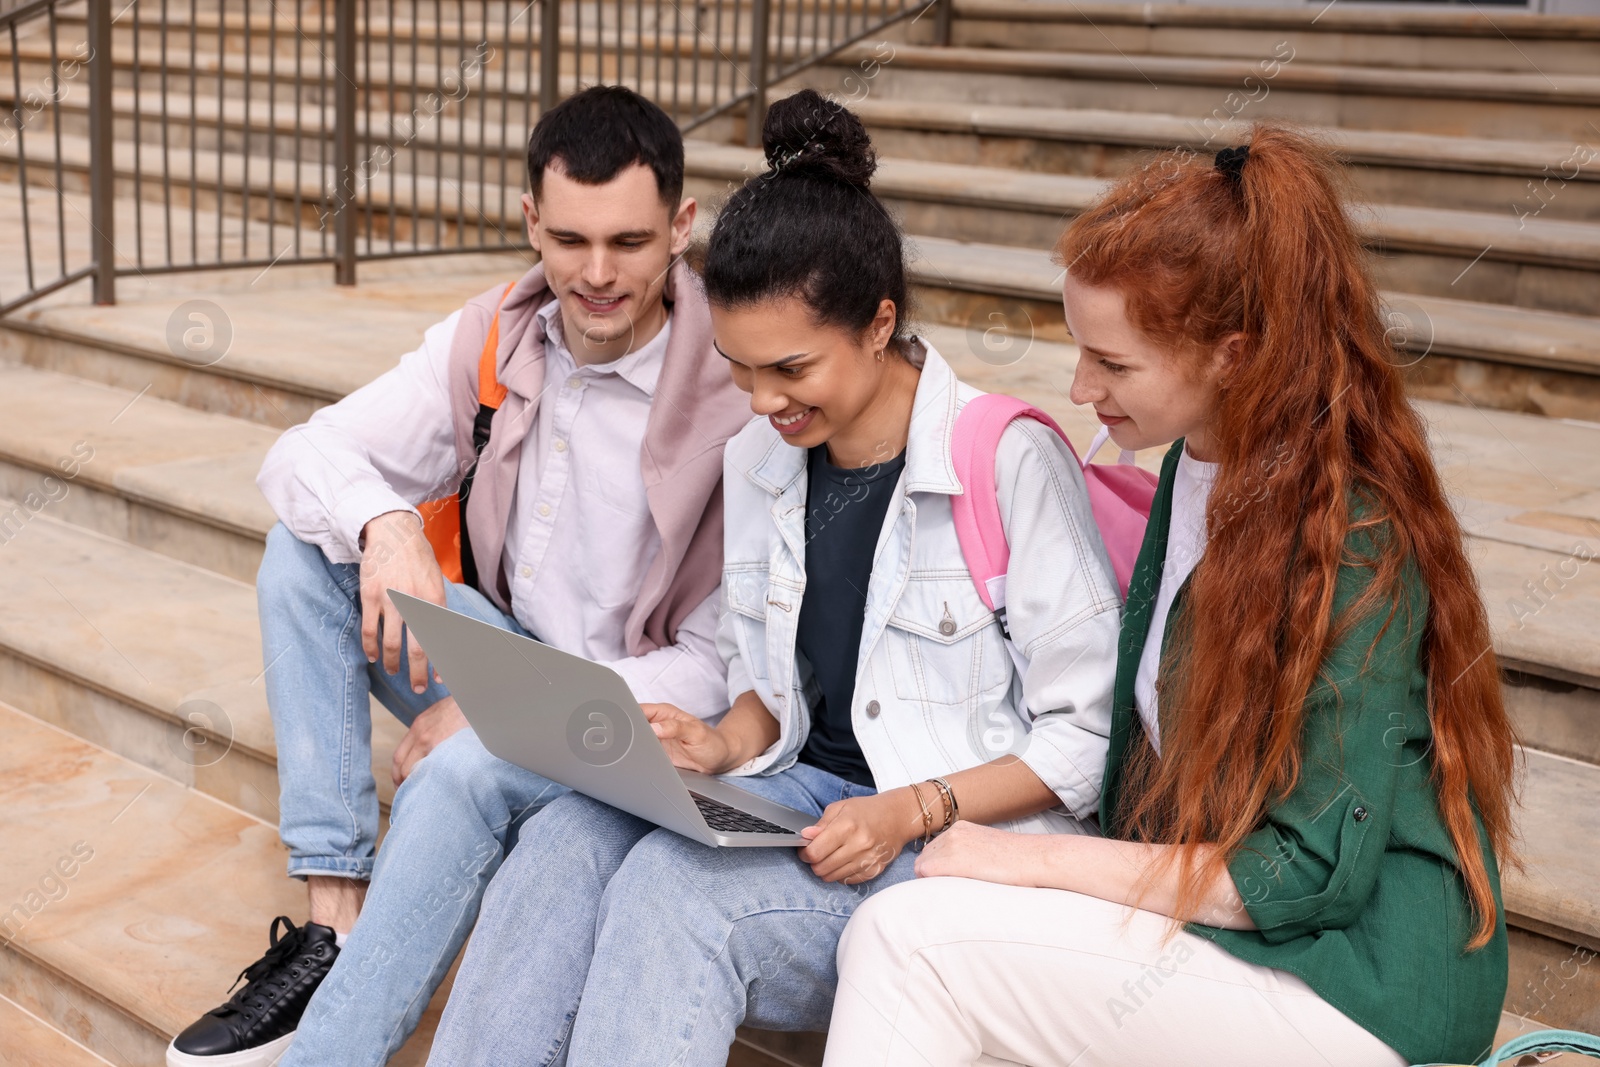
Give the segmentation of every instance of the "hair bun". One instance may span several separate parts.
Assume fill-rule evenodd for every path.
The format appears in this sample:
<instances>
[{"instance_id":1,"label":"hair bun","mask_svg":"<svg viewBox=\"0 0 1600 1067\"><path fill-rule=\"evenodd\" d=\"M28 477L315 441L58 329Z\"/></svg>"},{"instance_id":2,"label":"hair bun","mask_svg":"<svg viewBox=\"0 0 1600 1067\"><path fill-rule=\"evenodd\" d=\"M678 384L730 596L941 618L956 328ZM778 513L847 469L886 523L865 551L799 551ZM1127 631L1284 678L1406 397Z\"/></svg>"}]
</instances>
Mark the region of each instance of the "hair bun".
<instances>
[{"instance_id":1,"label":"hair bun","mask_svg":"<svg viewBox=\"0 0 1600 1067\"><path fill-rule=\"evenodd\" d=\"M877 167L877 159L865 127L852 111L810 89L805 89L770 105L763 127L763 145L768 165L783 176L801 176L823 178L866 189Z\"/></svg>"}]
</instances>

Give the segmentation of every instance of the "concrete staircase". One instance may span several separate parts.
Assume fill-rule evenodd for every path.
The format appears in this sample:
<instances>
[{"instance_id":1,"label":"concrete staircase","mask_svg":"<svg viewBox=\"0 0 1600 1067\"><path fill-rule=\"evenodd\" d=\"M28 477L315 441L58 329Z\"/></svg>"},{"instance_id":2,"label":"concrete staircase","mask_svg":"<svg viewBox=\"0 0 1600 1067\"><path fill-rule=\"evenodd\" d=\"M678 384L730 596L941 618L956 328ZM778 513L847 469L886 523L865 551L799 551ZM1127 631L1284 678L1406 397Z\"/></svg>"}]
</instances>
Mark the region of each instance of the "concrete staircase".
<instances>
[{"instance_id":1,"label":"concrete staircase","mask_svg":"<svg viewBox=\"0 0 1600 1067\"><path fill-rule=\"evenodd\" d=\"M1402 12L1334 7L1322 12L1069 3L1065 0L957 0L952 48L930 47L931 18L895 28L794 79L849 101L869 123L886 159L879 186L919 248L919 294L926 319L1065 340L1054 268L1042 253L1103 184L1161 146L1208 152L1244 137L1247 122L1266 117L1302 123L1326 137L1352 161L1358 220L1376 255L1397 342L1409 351L1408 369L1418 396L1566 417L1600 418L1600 117L1600 23L1595 18ZM172 5L166 64L157 63L161 33L148 16L137 36L124 17L116 32L119 188L157 198L163 175L202 206L315 222L311 201L332 183L327 160L305 150L294 166L293 131L325 128L329 102L285 85L291 63L321 63L318 39L270 33L269 5L254 5L245 42L243 12L222 18L229 49L215 52L216 11ZM358 46L370 82L396 110L363 117L364 152L394 156L369 188L374 248L516 225L528 88L537 84L537 59L506 48L497 0L459 27L401 15L392 31L380 4ZM763 168L758 154L741 148L742 122L729 116L696 130L689 152L690 190L714 206L736 181ZM409 123L414 82L425 89L452 71L451 57L479 38L503 49L465 81L471 91L417 130ZM83 94L69 94L61 115L63 181L82 185L88 158ZM26 73L44 76L49 50L39 39L21 40ZM411 30L434 35L447 51L431 53L404 45ZM709 74L679 73L678 95L709 90ZM163 106L170 117L168 162L159 165ZM672 38L687 56L694 36L680 25ZM268 61L278 64L275 91L260 84ZM147 214L145 241L158 256L162 245Z\"/></svg>"},{"instance_id":2,"label":"concrete staircase","mask_svg":"<svg viewBox=\"0 0 1600 1067\"><path fill-rule=\"evenodd\" d=\"M1573 170L1573 144L1600 146L1600 129L1585 133L1600 86L1600 20L1327 9L1324 13L962 0L951 49L926 46L926 20L796 79L836 91L866 118L885 158L878 186L912 234L925 330L968 380L1039 403L1085 444L1094 424L1065 399L1076 355L1061 323L1056 271L1045 254L1067 218L1153 146L1233 143L1223 117L1251 93L1237 120L1272 114L1317 124L1349 154L1400 341L1411 348L1413 386L1435 431L1435 450L1467 526L1525 748L1523 871L1506 873L1514 961L1505 1024L1600 1028L1600 849L1600 577L1576 546L1600 553L1600 423L1600 245L1600 157ZM121 279L117 307L95 308L74 288L0 321L0 671L1 853L0 1062L155 1064L170 1034L220 999L237 970L259 953L272 915L304 916L275 834L277 787L252 580L271 517L252 480L276 433L380 373L464 298L527 269L521 254L478 255L362 264L360 287L334 289L323 266ZM245 110L241 55L206 52L203 33L189 62L213 87L197 101L196 133L171 153L176 195L187 195L190 159L212 214L221 175L229 246L268 247L265 220L315 241L315 215L294 213L329 177L316 163L267 168L300 122L314 128L318 100ZM479 221L457 207L463 184L491 223L515 221L521 106L500 135L497 84L476 95L487 115L448 111L400 150L423 179L396 184L396 241L408 242L411 204L455 227ZM134 247L136 192L151 241L148 131L141 187L134 186L132 116L159 113L157 73L131 63L131 30L119 23L119 250ZM689 147L690 191L714 203L761 163L731 119L702 129ZM820 1037L745 1033L729 1062L744 1067L818 1062ZM171 322L193 300L234 339L220 359L198 362L168 341ZM60 117L66 187L85 187L84 97L69 95ZM383 786L399 726L375 707L375 773ZM398 1062L423 1062L442 997ZM18 190L0 189L0 232L12 247ZM527 83L526 67L488 68L512 99ZM483 163L436 151L461 140L483 147ZM187 41L188 5L172 4L173 38ZM216 5L200 5L194 22L215 39ZM381 224L392 194L383 179L371 187ZM472 26L438 31L449 41L476 41ZM190 239L180 212L174 245ZM397 128L378 115L374 137Z\"/></svg>"}]
</instances>

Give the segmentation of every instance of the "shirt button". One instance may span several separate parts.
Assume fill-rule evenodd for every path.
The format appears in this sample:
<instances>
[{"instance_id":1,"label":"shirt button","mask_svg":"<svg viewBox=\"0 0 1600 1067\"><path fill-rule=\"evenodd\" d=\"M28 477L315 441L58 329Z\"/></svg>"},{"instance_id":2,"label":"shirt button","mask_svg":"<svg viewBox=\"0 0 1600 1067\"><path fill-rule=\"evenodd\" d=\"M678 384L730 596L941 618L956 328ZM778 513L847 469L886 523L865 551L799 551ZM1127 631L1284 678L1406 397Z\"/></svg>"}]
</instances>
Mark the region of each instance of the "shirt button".
<instances>
[{"instance_id":1,"label":"shirt button","mask_svg":"<svg viewBox=\"0 0 1600 1067\"><path fill-rule=\"evenodd\" d=\"M530 577L532 573L531 567L525 565L519 568L519 573L521 577L526 578Z\"/></svg>"},{"instance_id":2,"label":"shirt button","mask_svg":"<svg viewBox=\"0 0 1600 1067\"><path fill-rule=\"evenodd\" d=\"M881 709L879 702L875 700L870 700L865 707L865 714L870 718L878 718Z\"/></svg>"},{"instance_id":3,"label":"shirt button","mask_svg":"<svg viewBox=\"0 0 1600 1067\"><path fill-rule=\"evenodd\" d=\"M583 381L577 376L572 376L567 379L566 383L567 387L575 389L580 387Z\"/></svg>"},{"instance_id":4,"label":"shirt button","mask_svg":"<svg viewBox=\"0 0 1600 1067\"><path fill-rule=\"evenodd\" d=\"M1365 821L1369 814L1366 808L1358 805L1352 812L1355 821L1360 822Z\"/></svg>"},{"instance_id":5,"label":"shirt button","mask_svg":"<svg viewBox=\"0 0 1600 1067\"><path fill-rule=\"evenodd\" d=\"M554 450L559 453L565 451L567 447L566 442L563 440L557 439L553 445Z\"/></svg>"},{"instance_id":6,"label":"shirt button","mask_svg":"<svg viewBox=\"0 0 1600 1067\"><path fill-rule=\"evenodd\" d=\"M543 517L548 517L551 513L551 507L547 504L540 504L538 508L538 513Z\"/></svg>"}]
</instances>

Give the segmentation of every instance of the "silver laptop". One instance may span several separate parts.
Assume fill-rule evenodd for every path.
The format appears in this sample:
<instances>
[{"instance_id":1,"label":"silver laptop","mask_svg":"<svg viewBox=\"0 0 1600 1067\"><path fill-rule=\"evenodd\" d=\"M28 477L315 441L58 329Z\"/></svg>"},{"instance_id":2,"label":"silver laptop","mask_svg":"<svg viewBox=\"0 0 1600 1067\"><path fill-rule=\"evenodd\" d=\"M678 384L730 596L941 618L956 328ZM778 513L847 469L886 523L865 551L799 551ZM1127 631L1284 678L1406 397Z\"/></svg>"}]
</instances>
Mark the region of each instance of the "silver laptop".
<instances>
[{"instance_id":1,"label":"silver laptop","mask_svg":"<svg viewBox=\"0 0 1600 1067\"><path fill-rule=\"evenodd\" d=\"M770 801L711 776L675 768L623 678L608 667L392 589L388 593L489 753L586 795L704 844L726 846L799 846L807 843L797 830L816 823L817 817Z\"/></svg>"}]
</instances>

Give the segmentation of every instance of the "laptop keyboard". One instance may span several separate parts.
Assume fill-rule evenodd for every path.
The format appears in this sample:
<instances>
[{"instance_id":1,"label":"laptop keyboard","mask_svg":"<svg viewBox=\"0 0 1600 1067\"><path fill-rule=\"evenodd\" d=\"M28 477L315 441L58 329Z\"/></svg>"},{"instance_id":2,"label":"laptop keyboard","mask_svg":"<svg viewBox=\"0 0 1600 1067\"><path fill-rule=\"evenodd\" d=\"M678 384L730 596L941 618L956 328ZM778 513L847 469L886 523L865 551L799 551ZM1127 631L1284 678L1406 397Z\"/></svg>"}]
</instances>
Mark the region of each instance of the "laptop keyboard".
<instances>
[{"instance_id":1,"label":"laptop keyboard","mask_svg":"<svg viewBox=\"0 0 1600 1067\"><path fill-rule=\"evenodd\" d=\"M691 790L690 794L711 830L722 832L741 832L793 834L793 830L770 822Z\"/></svg>"}]
</instances>

